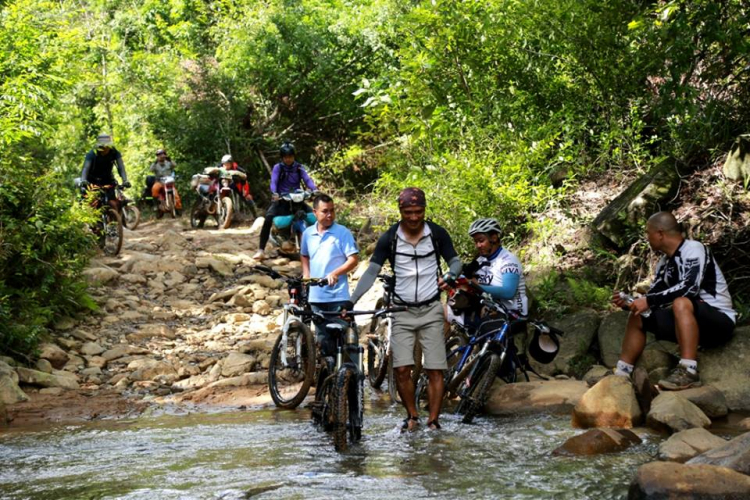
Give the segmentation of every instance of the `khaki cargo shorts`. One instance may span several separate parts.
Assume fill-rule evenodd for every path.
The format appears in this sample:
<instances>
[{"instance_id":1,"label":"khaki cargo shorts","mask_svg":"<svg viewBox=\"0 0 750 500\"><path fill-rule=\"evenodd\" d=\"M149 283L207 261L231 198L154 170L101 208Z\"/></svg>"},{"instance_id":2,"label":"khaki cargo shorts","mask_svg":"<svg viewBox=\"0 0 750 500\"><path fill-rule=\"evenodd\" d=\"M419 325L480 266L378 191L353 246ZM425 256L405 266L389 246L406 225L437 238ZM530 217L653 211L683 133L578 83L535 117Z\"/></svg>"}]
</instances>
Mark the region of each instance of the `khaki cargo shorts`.
<instances>
[{"instance_id":1,"label":"khaki cargo shorts","mask_svg":"<svg viewBox=\"0 0 750 500\"><path fill-rule=\"evenodd\" d=\"M437 300L431 304L420 307L409 307L406 311L393 314L392 326L391 343L394 367L414 365L414 346L417 339L420 343L424 358L424 369L441 370L447 369L446 353L443 329L445 320L443 306L441 301Z\"/></svg>"}]
</instances>

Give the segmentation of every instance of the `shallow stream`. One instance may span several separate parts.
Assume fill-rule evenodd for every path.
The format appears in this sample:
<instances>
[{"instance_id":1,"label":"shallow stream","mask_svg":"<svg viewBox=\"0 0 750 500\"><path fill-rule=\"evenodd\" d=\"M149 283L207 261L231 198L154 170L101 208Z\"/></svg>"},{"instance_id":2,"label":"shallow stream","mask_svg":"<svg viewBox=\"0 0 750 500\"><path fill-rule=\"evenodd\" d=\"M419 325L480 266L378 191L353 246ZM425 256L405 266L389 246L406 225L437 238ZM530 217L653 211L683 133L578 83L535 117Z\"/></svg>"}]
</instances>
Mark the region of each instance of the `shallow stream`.
<instances>
[{"instance_id":1,"label":"shallow stream","mask_svg":"<svg viewBox=\"0 0 750 500\"><path fill-rule=\"evenodd\" d=\"M450 415L443 415L441 432L423 430L404 436L398 430L403 411L385 401L371 400L367 409L364 441L343 455L335 452L329 437L309 422L309 410L279 411L268 409L209 414L205 413L143 417L136 419L12 431L0 434L0 499L227 499L332 498L415 499L419 498L584 499L626 499L628 485L638 465L653 459L657 445L653 438L625 452L586 458L553 457L550 452L579 431L571 429L568 416L542 416L511 418L479 417L474 425L464 425Z\"/></svg>"}]
</instances>

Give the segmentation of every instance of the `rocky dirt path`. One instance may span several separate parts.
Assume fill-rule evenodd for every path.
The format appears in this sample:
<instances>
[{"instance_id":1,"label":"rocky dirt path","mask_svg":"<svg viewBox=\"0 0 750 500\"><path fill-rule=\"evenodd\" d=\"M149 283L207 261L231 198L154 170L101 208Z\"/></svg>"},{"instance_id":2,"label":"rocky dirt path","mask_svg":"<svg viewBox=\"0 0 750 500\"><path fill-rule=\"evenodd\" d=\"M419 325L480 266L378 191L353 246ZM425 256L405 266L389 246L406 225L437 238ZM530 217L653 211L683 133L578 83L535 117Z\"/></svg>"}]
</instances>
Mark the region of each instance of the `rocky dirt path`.
<instances>
[{"instance_id":1,"label":"rocky dirt path","mask_svg":"<svg viewBox=\"0 0 750 500\"><path fill-rule=\"evenodd\" d=\"M221 231L210 229L192 230L186 218L143 223L136 231L126 231L122 253L114 258L98 257L85 272L92 284L91 293L100 308L98 312L79 319L67 318L58 322L54 338L42 346L40 358L34 370L10 366L13 361L5 357L0 367L0 374L19 383L23 393L13 392L20 401L26 396L30 400L7 405L8 416L15 425L37 421L115 416L139 411L151 404L242 406L270 404L265 384L270 352L280 323L281 306L288 298L284 283L252 271L257 262L251 257L257 248L257 235L261 219L251 226ZM283 257L271 257L262 262L283 273L300 273L300 263ZM4 399L12 403L12 395Z\"/></svg>"}]
</instances>

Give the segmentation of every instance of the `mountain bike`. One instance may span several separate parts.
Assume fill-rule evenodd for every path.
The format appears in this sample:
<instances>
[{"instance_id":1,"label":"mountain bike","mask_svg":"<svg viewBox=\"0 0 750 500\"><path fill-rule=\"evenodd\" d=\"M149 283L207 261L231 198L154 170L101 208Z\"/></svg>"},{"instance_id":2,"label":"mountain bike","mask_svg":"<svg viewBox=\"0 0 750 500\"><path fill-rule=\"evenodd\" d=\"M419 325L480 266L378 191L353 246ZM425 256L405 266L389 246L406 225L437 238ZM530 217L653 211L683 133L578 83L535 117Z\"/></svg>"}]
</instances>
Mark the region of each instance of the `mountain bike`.
<instances>
[{"instance_id":1,"label":"mountain bike","mask_svg":"<svg viewBox=\"0 0 750 500\"><path fill-rule=\"evenodd\" d=\"M344 325L340 322L327 322L325 326L327 334L336 340L336 352L335 365L320 355L321 367L317 377L315 400L312 405L312 415L314 421L333 433L334 446L337 451L346 451L349 444L360 440L362 434L364 407L364 349L359 343L359 331L355 322L351 320ZM392 307L369 311L347 311L347 319L357 315L372 315L376 318L389 316L393 313L406 310L406 307ZM341 313L314 313L318 321L324 321L332 316L339 316Z\"/></svg>"},{"instance_id":2,"label":"mountain bike","mask_svg":"<svg viewBox=\"0 0 750 500\"><path fill-rule=\"evenodd\" d=\"M373 389L379 389L383 382L387 377L389 395L393 401L400 404L401 400L397 387L391 353L391 346L392 316L388 314L374 315L370 323L367 347L368 357L368 379ZM383 296L376 302L376 310L393 307L392 294L395 279L393 275L382 274L377 277L383 284ZM422 362L422 351L419 342L415 342L413 380L416 385L421 370Z\"/></svg>"},{"instance_id":3,"label":"mountain bike","mask_svg":"<svg viewBox=\"0 0 750 500\"><path fill-rule=\"evenodd\" d=\"M309 286L324 286L328 284L326 279L309 279L285 276L265 266L256 266L252 268L275 279L280 279L286 282L289 295L289 300L284 306L282 331L274 343L268 370L268 385L271 396L276 406L287 409L296 408L306 397L315 378L316 362L316 354L314 334L309 326L314 315L308 302Z\"/></svg>"},{"instance_id":4,"label":"mountain bike","mask_svg":"<svg viewBox=\"0 0 750 500\"><path fill-rule=\"evenodd\" d=\"M93 228L93 232L97 237L98 245L106 255L113 256L119 254L123 241L123 225L118 209L113 208L110 203L114 198L110 198L110 193L119 186L116 184L97 186L89 183L86 188L85 196L93 207L100 210L100 218Z\"/></svg>"}]
</instances>

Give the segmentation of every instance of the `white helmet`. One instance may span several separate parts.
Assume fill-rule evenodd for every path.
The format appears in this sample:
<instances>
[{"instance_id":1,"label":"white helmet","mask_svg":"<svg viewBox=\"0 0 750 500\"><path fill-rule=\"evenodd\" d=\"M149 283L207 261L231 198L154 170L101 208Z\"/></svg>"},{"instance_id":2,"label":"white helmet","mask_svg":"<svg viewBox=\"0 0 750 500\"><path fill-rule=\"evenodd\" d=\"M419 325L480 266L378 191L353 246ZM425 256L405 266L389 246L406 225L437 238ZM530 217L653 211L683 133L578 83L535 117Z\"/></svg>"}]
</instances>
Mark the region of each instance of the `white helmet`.
<instances>
[{"instance_id":1,"label":"white helmet","mask_svg":"<svg viewBox=\"0 0 750 500\"><path fill-rule=\"evenodd\" d=\"M228 154L222 157L221 161L222 165L223 163L232 162L233 160L232 156Z\"/></svg>"},{"instance_id":2,"label":"white helmet","mask_svg":"<svg viewBox=\"0 0 750 500\"><path fill-rule=\"evenodd\" d=\"M468 232L469 236L481 233L497 233L499 236L501 233L501 229L499 224L497 220L493 218L482 218L484 219L479 219L473 222L470 227Z\"/></svg>"}]
</instances>

